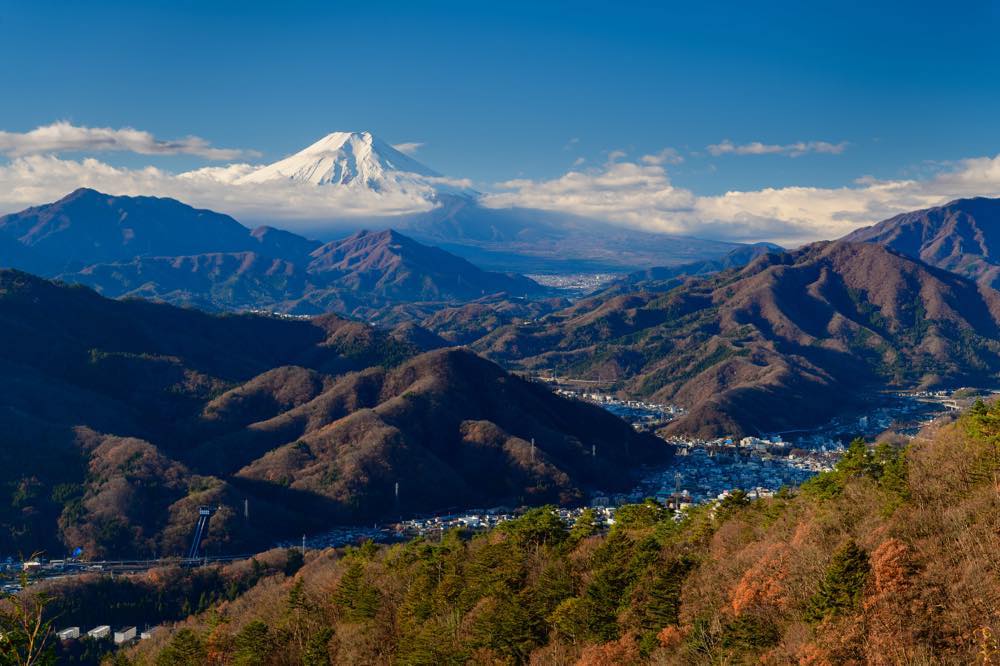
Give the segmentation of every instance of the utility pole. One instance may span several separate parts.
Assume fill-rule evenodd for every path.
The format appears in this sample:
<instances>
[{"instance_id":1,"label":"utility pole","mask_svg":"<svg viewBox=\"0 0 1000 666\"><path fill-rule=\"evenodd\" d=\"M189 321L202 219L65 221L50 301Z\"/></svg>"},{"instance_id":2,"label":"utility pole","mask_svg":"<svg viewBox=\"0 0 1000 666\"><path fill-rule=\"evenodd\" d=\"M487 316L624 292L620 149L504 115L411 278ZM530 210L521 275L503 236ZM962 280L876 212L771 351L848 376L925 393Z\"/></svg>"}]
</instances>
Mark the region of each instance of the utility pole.
<instances>
[{"instance_id":1,"label":"utility pole","mask_svg":"<svg viewBox=\"0 0 1000 666\"><path fill-rule=\"evenodd\" d=\"M531 462L534 463L535 461L535 439L531 437L531 446L530 450L531 456Z\"/></svg>"}]
</instances>

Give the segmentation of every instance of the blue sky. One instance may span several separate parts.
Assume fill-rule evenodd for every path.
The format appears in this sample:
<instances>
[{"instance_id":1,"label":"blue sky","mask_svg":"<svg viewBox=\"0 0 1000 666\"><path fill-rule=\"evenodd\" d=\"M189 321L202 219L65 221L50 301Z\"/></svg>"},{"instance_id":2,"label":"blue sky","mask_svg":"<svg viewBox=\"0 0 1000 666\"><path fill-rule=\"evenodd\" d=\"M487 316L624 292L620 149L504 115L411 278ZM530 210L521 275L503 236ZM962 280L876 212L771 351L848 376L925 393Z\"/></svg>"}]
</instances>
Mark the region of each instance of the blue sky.
<instances>
[{"instance_id":1,"label":"blue sky","mask_svg":"<svg viewBox=\"0 0 1000 666\"><path fill-rule=\"evenodd\" d=\"M673 147L684 160L667 167L671 184L701 195L792 186L840 187L868 174L879 179L926 178L962 159L997 156L1000 146L1000 50L994 48L1000 20L996 2L917 3L737 2L730 3L204 2L0 2L0 85L6 102L0 107L0 131L24 132L60 119L90 127L135 127L167 140L194 134L218 146L259 151L261 161L275 160L334 130L370 130L389 141L424 143L416 156L439 171L484 185L514 178L541 180L606 162L610 151L624 150L631 159ZM822 141L839 147L836 152L780 150L766 154L710 154L706 148L728 139L735 147L756 142L774 147ZM194 156L139 156L119 152L101 158L111 164L186 169L205 163Z\"/></svg>"}]
</instances>

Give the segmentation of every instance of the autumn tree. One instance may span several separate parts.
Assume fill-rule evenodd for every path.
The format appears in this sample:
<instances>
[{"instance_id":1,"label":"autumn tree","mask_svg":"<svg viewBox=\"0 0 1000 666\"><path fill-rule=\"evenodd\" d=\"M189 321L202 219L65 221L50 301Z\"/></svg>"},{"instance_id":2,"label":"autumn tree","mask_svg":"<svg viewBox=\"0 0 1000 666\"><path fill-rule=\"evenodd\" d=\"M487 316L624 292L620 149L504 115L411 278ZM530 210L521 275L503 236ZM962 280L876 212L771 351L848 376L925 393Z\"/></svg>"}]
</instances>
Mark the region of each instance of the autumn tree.
<instances>
[{"instance_id":1,"label":"autumn tree","mask_svg":"<svg viewBox=\"0 0 1000 666\"><path fill-rule=\"evenodd\" d=\"M31 582L26 571L20 573L20 587L25 591L12 593L0 592L0 662L18 666L40 666L55 663L54 651L51 643L52 629L50 621L46 619L46 608L51 600L43 593L34 594L26 590Z\"/></svg>"}]
</instances>

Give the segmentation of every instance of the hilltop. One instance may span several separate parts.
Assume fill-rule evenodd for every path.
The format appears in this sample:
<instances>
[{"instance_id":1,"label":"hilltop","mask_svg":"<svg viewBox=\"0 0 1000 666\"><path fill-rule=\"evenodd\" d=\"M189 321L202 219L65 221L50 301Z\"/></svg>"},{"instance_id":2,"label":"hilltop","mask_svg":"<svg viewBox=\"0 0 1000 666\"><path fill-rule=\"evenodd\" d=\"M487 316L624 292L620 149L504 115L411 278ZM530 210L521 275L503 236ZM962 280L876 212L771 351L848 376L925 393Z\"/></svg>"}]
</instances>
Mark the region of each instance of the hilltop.
<instances>
[{"instance_id":1,"label":"hilltop","mask_svg":"<svg viewBox=\"0 0 1000 666\"><path fill-rule=\"evenodd\" d=\"M937 207L909 212L890 218L872 226L857 230L845 237L845 241L877 243L900 253L953 272L994 288L1000 287L1000 199L978 197L969 199L959 199Z\"/></svg>"}]
</instances>

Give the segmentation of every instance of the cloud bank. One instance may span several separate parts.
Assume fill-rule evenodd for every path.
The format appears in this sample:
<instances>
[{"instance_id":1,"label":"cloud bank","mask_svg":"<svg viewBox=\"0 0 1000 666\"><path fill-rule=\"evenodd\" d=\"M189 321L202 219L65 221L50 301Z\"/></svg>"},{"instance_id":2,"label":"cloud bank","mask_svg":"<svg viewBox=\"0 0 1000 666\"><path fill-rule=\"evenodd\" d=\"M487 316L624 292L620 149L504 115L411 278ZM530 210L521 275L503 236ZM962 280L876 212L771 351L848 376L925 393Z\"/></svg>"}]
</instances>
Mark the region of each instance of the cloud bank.
<instances>
[{"instance_id":1,"label":"cloud bank","mask_svg":"<svg viewBox=\"0 0 1000 666\"><path fill-rule=\"evenodd\" d=\"M491 208L524 207L578 215L647 231L741 241L769 240L791 246L815 240L835 238L895 214L970 196L1000 196L1000 156L971 158L945 165L934 175L921 179L878 180L868 177L834 188L799 186L728 192L707 197L672 184L667 167L683 160L677 151L666 149L658 153L630 158L624 151L611 151L603 165L588 169L580 159L562 176L541 180L517 179L494 184L479 202ZM59 122L24 134L0 132L0 153L10 156L7 162L0 161L0 215L61 198L78 187L89 187L112 194L166 196L233 215L249 223L269 223L295 230L316 232L356 224L358 220L412 214L433 209L437 191L470 191L473 184L467 180L444 178L419 180L402 187L374 191L362 185L320 186L288 180L248 185L237 182L259 166L239 162L176 174L151 166L143 168L117 167L95 158L67 159L54 154L61 151L126 150L149 155L184 153L215 159L243 152L214 148L202 139L191 138L170 142L158 140L149 133L131 129L83 128ZM841 145L810 142L782 146L761 144L734 145L723 141L724 152L756 153L833 152Z\"/></svg>"},{"instance_id":2,"label":"cloud bank","mask_svg":"<svg viewBox=\"0 0 1000 666\"><path fill-rule=\"evenodd\" d=\"M13 212L29 206L56 200L79 187L88 187L114 195L146 195L172 197L194 206L208 208L230 214L245 221L273 223L294 230L316 230L324 227L335 228L337 223L362 218L408 214L432 209L432 187L374 192L363 188L320 186L290 180L248 185L235 184L232 180L258 167L247 164L234 164L222 167L208 167L194 171L176 174L151 166L139 169L113 166L94 158L72 160L50 155L28 155L0 165L0 213Z\"/></svg>"},{"instance_id":3,"label":"cloud bank","mask_svg":"<svg viewBox=\"0 0 1000 666\"><path fill-rule=\"evenodd\" d=\"M230 160L259 155L254 151L214 148L204 139L194 136L168 141L157 139L151 133L131 128L102 128L75 126L63 120L22 133L0 131L0 153L14 157L41 154L53 154L67 152L90 152L125 151L148 155L168 155L183 154L196 156L211 160Z\"/></svg>"},{"instance_id":4,"label":"cloud bank","mask_svg":"<svg viewBox=\"0 0 1000 666\"><path fill-rule=\"evenodd\" d=\"M732 191L716 196L701 196L673 185L663 164L615 161L593 170L573 170L553 180L513 180L498 184L496 192L483 198L486 205L497 208L514 206L536 208L598 218L650 231L743 241L772 241L791 246L815 240L837 238L857 228L905 211L939 205L955 198L978 196L1000 196L1000 155L962 160L927 180L878 180L866 177L839 188L798 187L769 188L752 191Z\"/></svg>"}]
</instances>

